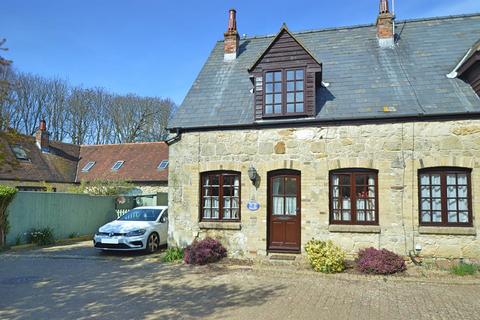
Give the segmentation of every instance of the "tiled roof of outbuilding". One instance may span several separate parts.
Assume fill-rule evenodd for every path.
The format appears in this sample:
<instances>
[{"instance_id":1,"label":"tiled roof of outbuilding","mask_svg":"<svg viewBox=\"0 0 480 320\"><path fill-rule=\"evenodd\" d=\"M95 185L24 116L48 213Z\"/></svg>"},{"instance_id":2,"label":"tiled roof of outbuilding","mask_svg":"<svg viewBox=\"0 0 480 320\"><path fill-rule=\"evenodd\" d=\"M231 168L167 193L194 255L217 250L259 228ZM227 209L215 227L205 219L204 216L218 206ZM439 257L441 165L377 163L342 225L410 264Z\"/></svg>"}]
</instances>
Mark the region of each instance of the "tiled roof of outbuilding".
<instances>
[{"instance_id":1,"label":"tiled roof of outbuilding","mask_svg":"<svg viewBox=\"0 0 480 320\"><path fill-rule=\"evenodd\" d=\"M133 182L168 182L168 168L164 169L156 169L162 160L168 160L168 145L164 142L146 142L144 143L132 143L105 145L85 145L81 146L80 155L77 172L77 182L83 181L100 180L119 180ZM94 161L95 165L87 172L82 172L82 170L89 161ZM112 168L116 161L124 161L122 167L117 171L113 171Z\"/></svg>"},{"instance_id":2,"label":"tiled roof of outbuilding","mask_svg":"<svg viewBox=\"0 0 480 320\"><path fill-rule=\"evenodd\" d=\"M34 137L19 134L11 132L0 132L0 180L35 181L70 183L75 181L77 164L81 146L54 141L50 141L49 149L48 153L42 152L37 146ZM27 161L17 160L11 146L20 146L25 152L28 158Z\"/></svg>"},{"instance_id":3,"label":"tiled roof of outbuilding","mask_svg":"<svg viewBox=\"0 0 480 320\"><path fill-rule=\"evenodd\" d=\"M168 182L168 167L161 169L157 168L162 160L168 160L168 145L164 142L131 143L107 145L84 145L80 146L51 140L49 142L48 152L43 152L38 148L34 137L12 132L0 132L0 180L31 181L39 181L65 183L73 183L82 181L103 180L119 180L131 182ZM20 147L26 154L27 160L17 160L12 147ZM115 162L120 160L124 161L123 165L117 172L111 169ZM94 161L95 165L87 172L81 171L89 161Z\"/></svg>"}]
</instances>

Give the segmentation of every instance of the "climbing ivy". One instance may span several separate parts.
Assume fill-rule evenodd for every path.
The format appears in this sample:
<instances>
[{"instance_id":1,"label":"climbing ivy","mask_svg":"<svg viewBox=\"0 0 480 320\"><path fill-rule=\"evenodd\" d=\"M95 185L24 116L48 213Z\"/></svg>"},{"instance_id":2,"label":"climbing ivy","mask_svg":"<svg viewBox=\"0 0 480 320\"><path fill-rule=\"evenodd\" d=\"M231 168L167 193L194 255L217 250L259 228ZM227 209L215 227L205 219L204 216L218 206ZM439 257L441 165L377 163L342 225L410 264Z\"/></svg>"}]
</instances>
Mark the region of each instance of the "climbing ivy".
<instances>
[{"instance_id":1,"label":"climbing ivy","mask_svg":"<svg viewBox=\"0 0 480 320\"><path fill-rule=\"evenodd\" d=\"M8 214L7 209L10 203L11 203L17 192L17 189L4 185L0 185L0 247L4 247L6 240L6 234L8 233L9 229Z\"/></svg>"}]
</instances>

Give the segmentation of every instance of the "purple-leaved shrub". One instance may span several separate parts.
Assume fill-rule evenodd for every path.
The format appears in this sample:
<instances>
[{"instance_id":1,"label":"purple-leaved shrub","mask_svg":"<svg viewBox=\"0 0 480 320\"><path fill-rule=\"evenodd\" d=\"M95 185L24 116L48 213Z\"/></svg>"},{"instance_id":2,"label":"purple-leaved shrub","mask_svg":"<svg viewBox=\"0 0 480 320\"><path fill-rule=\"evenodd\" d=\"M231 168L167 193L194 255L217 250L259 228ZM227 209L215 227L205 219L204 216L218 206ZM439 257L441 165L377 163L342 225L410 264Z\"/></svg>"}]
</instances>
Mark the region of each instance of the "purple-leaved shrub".
<instances>
[{"instance_id":1,"label":"purple-leaved shrub","mask_svg":"<svg viewBox=\"0 0 480 320\"><path fill-rule=\"evenodd\" d=\"M199 241L195 240L192 244L186 247L184 251L184 259L185 263L189 264L193 264L204 265L204 264L216 262L223 258L227 256L227 251L218 240L217 240L208 237L204 239Z\"/></svg>"},{"instance_id":2,"label":"purple-leaved shrub","mask_svg":"<svg viewBox=\"0 0 480 320\"><path fill-rule=\"evenodd\" d=\"M384 249L376 249L372 247L371 248L363 249L359 251L358 256L356 260L356 266L359 271L363 273L374 274L380 274L385 275L405 271L406 267L404 259L400 256L388 250Z\"/></svg>"}]
</instances>

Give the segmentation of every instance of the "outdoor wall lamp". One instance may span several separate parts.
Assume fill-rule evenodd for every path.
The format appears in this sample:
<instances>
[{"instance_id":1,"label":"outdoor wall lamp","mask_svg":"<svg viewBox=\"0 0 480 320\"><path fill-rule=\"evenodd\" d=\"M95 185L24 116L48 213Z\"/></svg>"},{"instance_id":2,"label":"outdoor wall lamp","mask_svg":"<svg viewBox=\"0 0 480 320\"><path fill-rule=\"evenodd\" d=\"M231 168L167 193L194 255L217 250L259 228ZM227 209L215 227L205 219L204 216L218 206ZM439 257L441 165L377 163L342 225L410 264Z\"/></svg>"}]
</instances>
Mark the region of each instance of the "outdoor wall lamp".
<instances>
[{"instance_id":1,"label":"outdoor wall lamp","mask_svg":"<svg viewBox=\"0 0 480 320\"><path fill-rule=\"evenodd\" d=\"M253 166L254 165L250 165L249 169L248 170L248 174L249 178L252 182L255 186L258 178L258 174L256 170Z\"/></svg>"}]
</instances>

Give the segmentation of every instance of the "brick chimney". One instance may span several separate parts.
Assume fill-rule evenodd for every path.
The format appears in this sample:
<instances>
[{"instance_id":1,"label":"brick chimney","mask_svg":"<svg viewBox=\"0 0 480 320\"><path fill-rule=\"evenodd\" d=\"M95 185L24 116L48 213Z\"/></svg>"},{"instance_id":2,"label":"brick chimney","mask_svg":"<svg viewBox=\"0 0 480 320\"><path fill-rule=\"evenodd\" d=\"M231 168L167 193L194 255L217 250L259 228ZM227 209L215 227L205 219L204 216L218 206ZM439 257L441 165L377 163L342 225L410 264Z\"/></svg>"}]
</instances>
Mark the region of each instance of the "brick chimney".
<instances>
[{"instance_id":1,"label":"brick chimney","mask_svg":"<svg viewBox=\"0 0 480 320\"><path fill-rule=\"evenodd\" d=\"M377 37L379 44L380 48L389 48L393 47L395 42L394 39L394 16L389 10L389 5L388 0L380 0L380 4L379 15L376 22L377 30Z\"/></svg>"},{"instance_id":2,"label":"brick chimney","mask_svg":"<svg viewBox=\"0 0 480 320\"><path fill-rule=\"evenodd\" d=\"M36 143L39 149L43 151L48 151L49 145L49 133L48 133L45 120L41 120L40 123L39 129L36 131L35 135Z\"/></svg>"},{"instance_id":3,"label":"brick chimney","mask_svg":"<svg viewBox=\"0 0 480 320\"><path fill-rule=\"evenodd\" d=\"M238 55L239 47L239 42L240 38L237 30L236 19L236 9L230 9L229 12L228 28L224 35L224 61L231 61L236 59Z\"/></svg>"}]
</instances>

